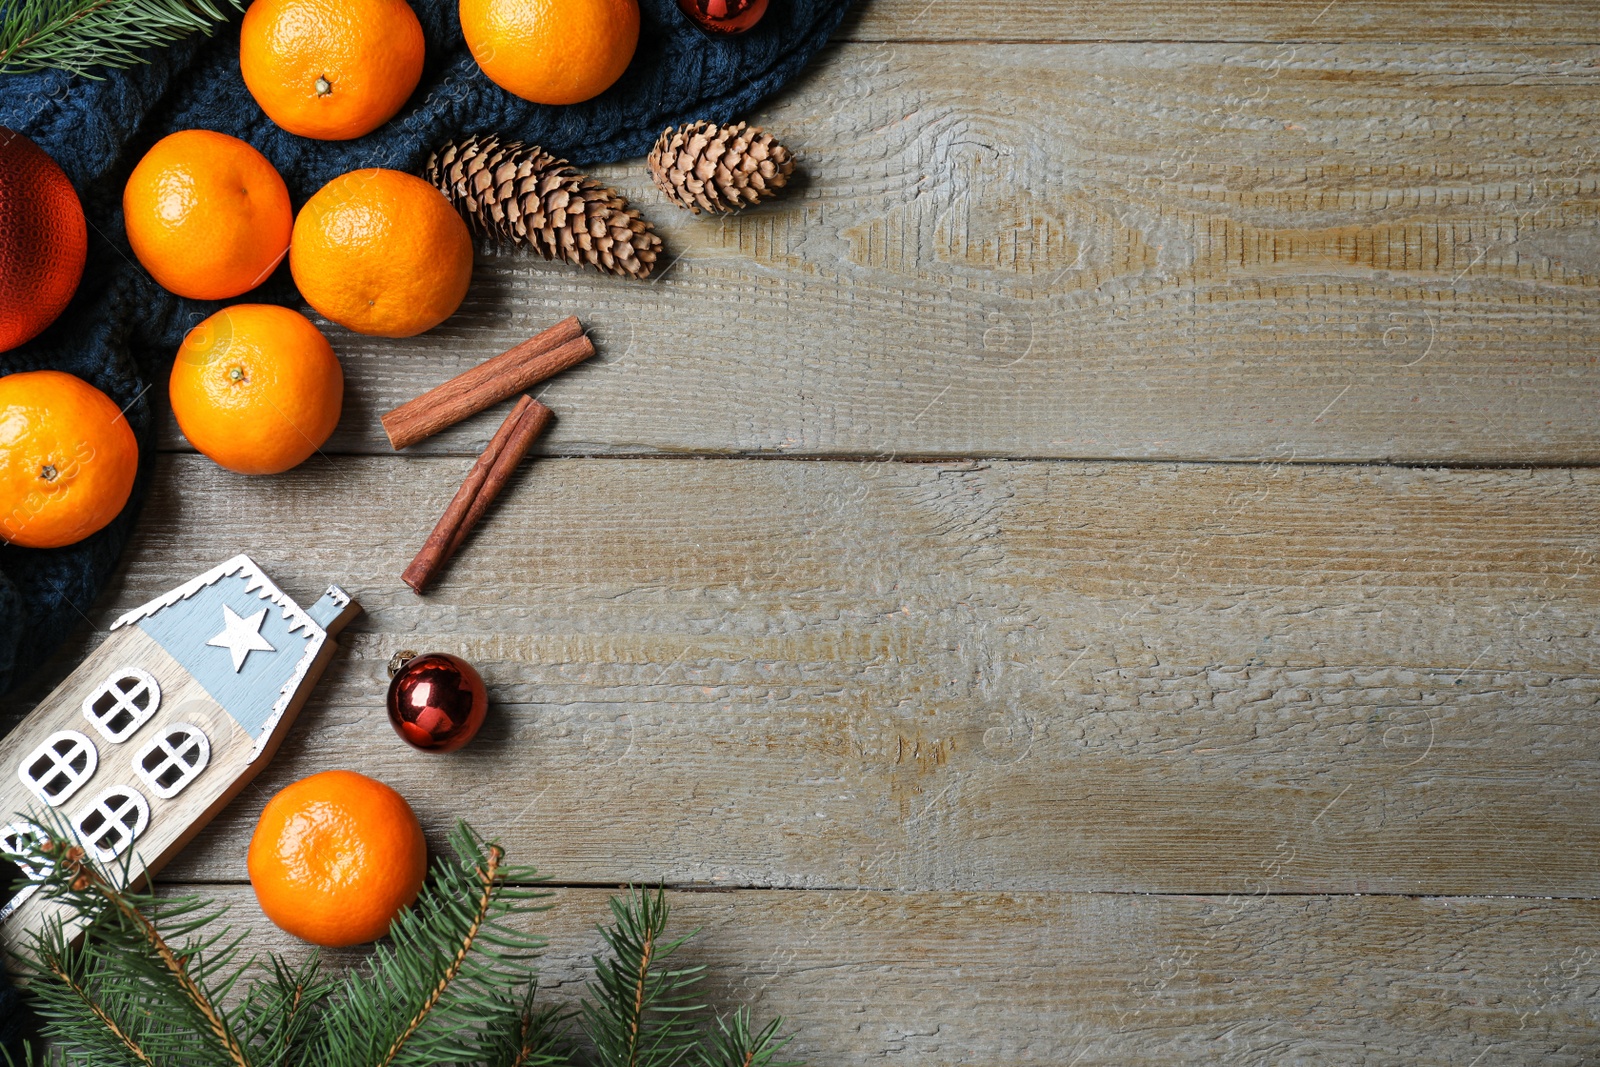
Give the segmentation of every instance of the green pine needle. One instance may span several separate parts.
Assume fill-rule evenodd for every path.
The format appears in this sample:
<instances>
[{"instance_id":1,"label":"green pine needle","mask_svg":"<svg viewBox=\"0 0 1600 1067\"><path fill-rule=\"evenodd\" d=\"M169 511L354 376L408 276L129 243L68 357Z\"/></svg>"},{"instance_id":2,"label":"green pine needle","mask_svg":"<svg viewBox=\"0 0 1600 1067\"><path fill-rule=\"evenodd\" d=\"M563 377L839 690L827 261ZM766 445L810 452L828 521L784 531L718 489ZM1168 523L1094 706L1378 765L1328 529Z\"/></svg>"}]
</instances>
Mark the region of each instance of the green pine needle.
<instances>
[{"instance_id":1,"label":"green pine needle","mask_svg":"<svg viewBox=\"0 0 1600 1067\"><path fill-rule=\"evenodd\" d=\"M328 1067L429 1067L437 1063L483 1063L501 1034L520 1025L527 1005L532 963L544 943L542 938L519 930L516 917L545 908L541 901L551 894L525 885L539 879L533 869L507 867L500 847L483 843L463 823L451 838L456 860L436 863L429 883L415 905L395 919L388 942L374 948L368 967L348 977L339 987L322 1019L326 1040L312 1062Z\"/></svg>"},{"instance_id":2,"label":"green pine needle","mask_svg":"<svg viewBox=\"0 0 1600 1067\"><path fill-rule=\"evenodd\" d=\"M41 875L39 892L88 925L80 940L55 921L33 938L20 963L37 976L28 989L50 1045L42 1056L29 1051L25 1063L52 1067L675 1067L792 1067L778 1062L780 1019L755 1032L747 1009L710 1021L694 993L705 968L675 966L673 956L695 934L667 937L669 910L664 890L633 891L610 902L614 924L599 930L610 954L595 960L596 975L578 1018L593 1055L573 1047L568 1032L572 1014L537 1004L533 964L544 940L526 929L528 916L547 907L535 870L506 864L503 851L460 824L450 840L453 856L437 859L417 903L394 920L388 939L372 949L366 966L337 979L322 978L317 954L295 967L275 957L263 963L240 957L245 938L222 923L223 910L194 897L165 897L129 890L131 854L112 866L95 863L54 814L22 817L42 828L41 839L16 860Z\"/></svg>"},{"instance_id":3,"label":"green pine needle","mask_svg":"<svg viewBox=\"0 0 1600 1067\"><path fill-rule=\"evenodd\" d=\"M154 45L169 43L196 32L210 33L212 28L229 17L228 8L243 10L244 0L3 0L0 4L0 74L58 68L92 77L95 67L121 68L148 61L142 50Z\"/></svg>"},{"instance_id":4,"label":"green pine needle","mask_svg":"<svg viewBox=\"0 0 1600 1067\"><path fill-rule=\"evenodd\" d=\"M705 1005L693 1001L693 987L702 979L704 967L673 968L667 965L674 954L695 932L670 940L664 937L670 910L663 890L636 892L630 888L625 898L610 901L615 925L599 930L613 957L608 960L595 957L596 980L589 986L593 999L585 1002L581 1016L584 1030L596 1049L600 1067L671 1067L685 1058L698 1044L698 1024Z\"/></svg>"},{"instance_id":5,"label":"green pine needle","mask_svg":"<svg viewBox=\"0 0 1600 1067\"><path fill-rule=\"evenodd\" d=\"M775 1057L791 1039L793 1035L779 1036L783 1020L778 1016L759 1031L751 1030L751 1016L748 1007L741 1007L729 1018L718 1017L698 1051L698 1067L800 1067L798 1061L778 1061Z\"/></svg>"}]
</instances>

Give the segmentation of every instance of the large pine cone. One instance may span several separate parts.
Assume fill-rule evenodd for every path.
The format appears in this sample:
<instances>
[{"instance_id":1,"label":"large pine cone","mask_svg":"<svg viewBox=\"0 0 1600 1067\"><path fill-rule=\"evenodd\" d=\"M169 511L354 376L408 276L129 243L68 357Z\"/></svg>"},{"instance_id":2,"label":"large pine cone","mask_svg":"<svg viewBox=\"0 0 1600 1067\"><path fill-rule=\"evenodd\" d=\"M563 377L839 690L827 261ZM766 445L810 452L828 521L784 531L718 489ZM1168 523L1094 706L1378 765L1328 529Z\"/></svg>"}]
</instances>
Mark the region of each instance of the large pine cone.
<instances>
[{"instance_id":1,"label":"large pine cone","mask_svg":"<svg viewBox=\"0 0 1600 1067\"><path fill-rule=\"evenodd\" d=\"M656 184L678 205L693 212L727 213L754 205L785 186L796 165L791 152L762 129L742 122L726 127L703 121L665 130L648 156L648 166Z\"/></svg>"},{"instance_id":2,"label":"large pine cone","mask_svg":"<svg viewBox=\"0 0 1600 1067\"><path fill-rule=\"evenodd\" d=\"M547 259L592 266L612 274L644 278L654 269L662 244L650 223L619 194L538 147L487 136L466 138L446 144L430 156L425 171L426 179L441 190L480 234L532 247Z\"/></svg>"}]
</instances>

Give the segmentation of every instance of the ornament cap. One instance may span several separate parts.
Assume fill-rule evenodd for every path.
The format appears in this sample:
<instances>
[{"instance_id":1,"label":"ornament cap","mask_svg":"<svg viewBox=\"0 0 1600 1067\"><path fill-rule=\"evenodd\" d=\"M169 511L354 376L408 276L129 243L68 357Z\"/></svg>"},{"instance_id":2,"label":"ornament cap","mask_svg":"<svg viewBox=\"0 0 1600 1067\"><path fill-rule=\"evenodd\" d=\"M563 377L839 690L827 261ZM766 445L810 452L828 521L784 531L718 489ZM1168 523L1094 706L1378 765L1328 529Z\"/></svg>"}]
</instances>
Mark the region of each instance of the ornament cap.
<instances>
[{"instance_id":1,"label":"ornament cap","mask_svg":"<svg viewBox=\"0 0 1600 1067\"><path fill-rule=\"evenodd\" d=\"M726 36L744 33L756 25L766 13L769 0L678 0L678 5L684 14L698 27L711 36Z\"/></svg>"},{"instance_id":2,"label":"ornament cap","mask_svg":"<svg viewBox=\"0 0 1600 1067\"><path fill-rule=\"evenodd\" d=\"M387 665L388 678L393 679L408 662L416 658L418 654L413 650L407 650L397 651Z\"/></svg>"}]
</instances>

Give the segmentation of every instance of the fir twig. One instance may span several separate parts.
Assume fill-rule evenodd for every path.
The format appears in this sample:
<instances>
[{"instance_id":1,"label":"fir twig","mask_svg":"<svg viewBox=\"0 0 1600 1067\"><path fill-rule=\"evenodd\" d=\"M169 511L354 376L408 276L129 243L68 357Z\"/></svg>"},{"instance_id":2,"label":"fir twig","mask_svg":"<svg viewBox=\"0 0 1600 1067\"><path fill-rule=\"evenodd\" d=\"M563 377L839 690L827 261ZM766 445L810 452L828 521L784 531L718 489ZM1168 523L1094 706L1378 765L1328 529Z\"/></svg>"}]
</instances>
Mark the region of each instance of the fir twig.
<instances>
[{"instance_id":1,"label":"fir twig","mask_svg":"<svg viewBox=\"0 0 1600 1067\"><path fill-rule=\"evenodd\" d=\"M404 1046L423 1024L460 973L463 964L472 951L494 900L500 865L504 857L503 849L496 845L489 845L486 851L486 863L476 871L480 886L476 909L453 957L423 1003L391 1045L379 1063L379 1067L390 1067Z\"/></svg>"},{"instance_id":2,"label":"fir twig","mask_svg":"<svg viewBox=\"0 0 1600 1067\"><path fill-rule=\"evenodd\" d=\"M70 874L75 868L79 873L78 878L103 897L129 925L141 933L153 951L197 1010L232 1062L239 1067L250 1067L249 1061L223 1016L202 987L189 972L187 956L180 956L162 936L150 918L136 908L123 893L113 890L99 874L86 864L81 847L67 848L64 862Z\"/></svg>"},{"instance_id":3,"label":"fir twig","mask_svg":"<svg viewBox=\"0 0 1600 1067\"><path fill-rule=\"evenodd\" d=\"M83 847L74 845L69 847L56 846L53 850L74 892L90 891L101 897L117 916L144 939L155 956L171 975L227 1054L231 1062L239 1067L251 1067L243 1049L220 1012L200 983L189 973L188 954L181 955L173 949L148 916L136 907L125 893L116 889L89 863Z\"/></svg>"},{"instance_id":4,"label":"fir twig","mask_svg":"<svg viewBox=\"0 0 1600 1067\"><path fill-rule=\"evenodd\" d=\"M242 941L217 922L223 912L192 897L172 898L128 890L131 854L116 869L97 866L63 826L48 817L34 820L40 839L16 858L23 871L43 883L38 891L88 927L80 946L60 919L47 920L22 960L39 978L30 989L51 1045L42 1062L54 1067L563 1067L578 1063L564 1033L570 1014L537 1007L531 961L544 942L521 929L526 913L544 908L534 869L508 866L500 846L484 842L462 823L451 837L454 857L437 859L418 902L395 918L388 942L374 947L367 967L332 983L321 978L316 953L296 968L277 958L240 998L231 993L255 962L237 960ZM694 993L705 968L675 966L673 956L695 932L669 939L666 892L630 890L610 903L614 924L599 930L610 954L594 960L596 976L578 1016L596 1054L581 1061L607 1067L779 1067L781 1019L754 1031L747 1008L709 1023Z\"/></svg>"},{"instance_id":5,"label":"fir twig","mask_svg":"<svg viewBox=\"0 0 1600 1067\"><path fill-rule=\"evenodd\" d=\"M751 1029L751 1016L748 1007L740 1007L730 1019L718 1017L698 1052L698 1067L800 1067L796 1061L777 1061L775 1057L791 1039L792 1035L778 1037L783 1021L781 1017L775 1018L758 1032Z\"/></svg>"},{"instance_id":6,"label":"fir twig","mask_svg":"<svg viewBox=\"0 0 1600 1067\"><path fill-rule=\"evenodd\" d=\"M462 823L452 837L455 858L438 860L417 904L396 918L388 942L374 948L367 971L346 977L322 1014L320 1044L305 1061L323 1067L432 1067L435 1063L502 1063L508 1036L518 1034L532 981L531 965L544 940L519 928L521 915L542 908L548 893L528 884L539 881L533 868L507 866L498 846L485 844Z\"/></svg>"},{"instance_id":7,"label":"fir twig","mask_svg":"<svg viewBox=\"0 0 1600 1067\"><path fill-rule=\"evenodd\" d=\"M228 8L243 10L243 0L10 0L0 7L0 73L14 73L55 67L93 77L92 67L121 68L149 60L141 51L151 46L172 42L195 32L209 33L214 25L229 18Z\"/></svg>"},{"instance_id":8,"label":"fir twig","mask_svg":"<svg viewBox=\"0 0 1600 1067\"><path fill-rule=\"evenodd\" d=\"M514 1030L506 1032L497 1048L487 1048L484 1062L495 1067L572 1067L572 1050L566 1046L563 1031L567 1015L556 1008L537 1009L534 1004L535 988L529 984Z\"/></svg>"},{"instance_id":9,"label":"fir twig","mask_svg":"<svg viewBox=\"0 0 1600 1067\"><path fill-rule=\"evenodd\" d=\"M125 1033L108 1011L92 996L85 985L79 982L64 968L54 961L49 961L46 965L48 972L59 980L92 1014L109 1032L116 1041L120 1042L137 1061L147 1067L155 1067L155 1063L134 1038Z\"/></svg>"},{"instance_id":10,"label":"fir twig","mask_svg":"<svg viewBox=\"0 0 1600 1067\"><path fill-rule=\"evenodd\" d=\"M610 900L615 925L599 930L613 956L608 961L595 957L596 979L589 987L592 998L585 1001L581 1015L584 1030L595 1047L601 1067L673 1067L698 1044L698 1019L705 1005L693 1001L694 986L702 979L704 967L671 968L666 965L675 952L698 931L667 941L664 936L670 912L663 889L637 892L630 887L625 898Z\"/></svg>"},{"instance_id":11,"label":"fir twig","mask_svg":"<svg viewBox=\"0 0 1600 1067\"><path fill-rule=\"evenodd\" d=\"M256 1062L264 1067L294 1063L295 1058L317 1016L317 1007L333 986L319 978L320 956L314 951L298 970L292 969L281 959L272 957L270 974L256 983L250 990L241 1009L239 1030L241 1039L249 1047Z\"/></svg>"},{"instance_id":12,"label":"fir twig","mask_svg":"<svg viewBox=\"0 0 1600 1067\"><path fill-rule=\"evenodd\" d=\"M19 866L42 876L41 894L77 914L90 930L80 950L58 920L51 920L33 937L28 968L68 980L60 983L39 982L35 994L51 1038L91 1063L170 1067L252 1067L220 1005L243 971L234 967L241 941L217 922L222 912L191 897L164 899L122 888L130 880L131 853L110 870L96 866L58 818L31 819L42 830Z\"/></svg>"}]
</instances>

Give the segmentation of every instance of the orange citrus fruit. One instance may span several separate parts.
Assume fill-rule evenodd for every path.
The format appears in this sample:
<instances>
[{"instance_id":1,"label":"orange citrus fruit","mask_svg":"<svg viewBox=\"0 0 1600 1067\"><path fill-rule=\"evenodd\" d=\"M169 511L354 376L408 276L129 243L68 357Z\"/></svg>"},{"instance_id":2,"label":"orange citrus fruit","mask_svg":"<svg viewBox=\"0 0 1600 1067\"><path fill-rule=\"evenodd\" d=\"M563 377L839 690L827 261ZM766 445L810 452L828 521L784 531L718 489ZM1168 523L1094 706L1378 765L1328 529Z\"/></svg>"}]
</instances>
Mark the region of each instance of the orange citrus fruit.
<instances>
[{"instance_id":1,"label":"orange citrus fruit","mask_svg":"<svg viewBox=\"0 0 1600 1067\"><path fill-rule=\"evenodd\" d=\"M288 190L274 166L257 150L238 138L206 130L187 130L168 135L151 148L131 173L123 194L126 233L135 255L160 285L179 295L197 299L224 299L240 295L265 281L287 253L293 217Z\"/></svg>"},{"instance_id":2,"label":"orange citrus fruit","mask_svg":"<svg viewBox=\"0 0 1600 1067\"><path fill-rule=\"evenodd\" d=\"M343 373L333 349L318 328L298 312L278 306L242 304L223 309L200 323L183 338L170 377L170 401L181 430L195 448L225 468L244 474L277 474L308 459L330 436L340 416L343 396Z\"/></svg>"},{"instance_id":3,"label":"orange citrus fruit","mask_svg":"<svg viewBox=\"0 0 1600 1067\"><path fill-rule=\"evenodd\" d=\"M349 172L328 183L306 203L295 221L289 258L294 279L306 301L326 318L359 333L390 337L412 336L433 327L457 310L471 281L473 250L469 229L443 194L423 179L394 170L371 169Z\"/></svg>"},{"instance_id":4,"label":"orange citrus fruit","mask_svg":"<svg viewBox=\"0 0 1600 1067\"><path fill-rule=\"evenodd\" d=\"M415 901L426 876L426 847L421 826L407 802L391 787L353 771L336 770L319 773L287 786L269 801L261 815L249 847L247 862L249 877L263 912L280 928L307 941L327 947L342 947L371 941L383 936L398 913Z\"/></svg>"},{"instance_id":5,"label":"orange citrus fruit","mask_svg":"<svg viewBox=\"0 0 1600 1067\"><path fill-rule=\"evenodd\" d=\"M25 548L53 548L73 544L104 527L122 511L133 488L138 458L136 438L121 410L105 393L71 374L43 369L0 377L0 539Z\"/></svg>"},{"instance_id":6,"label":"orange citrus fruit","mask_svg":"<svg viewBox=\"0 0 1600 1067\"><path fill-rule=\"evenodd\" d=\"M87 257L87 224L77 193L62 168L29 138L0 125L0 351L10 350L37 335L59 316L76 292Z\"/></svg>"},{"instance_id":7,"label":"orange citrus fruit","mask_svg":"<svg viewBox=\"0 0 1600 1067\"><path fill-rule=\"evenodd\" d=\"M424 35L419 19L405 0L254 0L243 19L240 43L240 68L246 87L269 118L292 134L325 141L357 138L377 128L398 112L420 81L424 59Z\"/></svg>"},{"instance_id":8,"label":"orange citrus fruit","mask_svg":"<svg viewBox=\"0 0 1600 1067\"><path fill-rule=\"evenodd\" d=\"M638 0L460 0L459 11L463 35L478 65L491 80L513 94L536 103L552 105L576 104L601 94L621 77L634 55L641 27Z\"/></svg>"}]
</instances>

